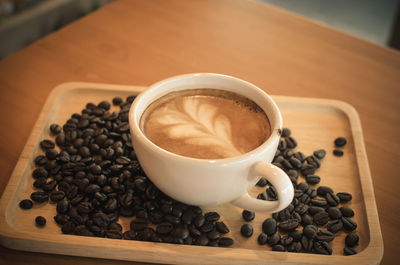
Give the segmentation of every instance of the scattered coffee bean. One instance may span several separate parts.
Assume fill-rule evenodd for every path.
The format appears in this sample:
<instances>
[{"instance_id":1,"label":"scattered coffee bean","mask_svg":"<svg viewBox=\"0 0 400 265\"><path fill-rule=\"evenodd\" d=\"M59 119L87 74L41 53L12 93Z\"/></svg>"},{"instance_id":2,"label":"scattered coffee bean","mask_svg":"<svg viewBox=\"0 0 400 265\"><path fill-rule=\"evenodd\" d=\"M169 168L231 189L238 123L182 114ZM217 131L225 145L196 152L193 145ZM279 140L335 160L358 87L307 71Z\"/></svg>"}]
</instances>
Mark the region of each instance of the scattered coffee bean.
<instances>
[{"instance_id":1,"label":"scattered coffee bean","mask_svg":"<svg viewBox=\"0 0 400 265\"><path fill-rule=\"evenodd\" d=\"M242 236L247 237L251 237L253 234L253 227L249 224L243 224L240 231Z\"/></svg>"},{"instance_id":2,"label":"scattered coffee bean","mask_svg":"<svg viewBox=\"0 0 400 265\"><path fill-rule=\"evenodd\" d=\"M229 232L229 229L224 222L216 222L216 228L220 233L225 234Z\"/></svg>"},{"instance_id":3,"label":"scattered coffee bean","mask_svg":"<svg viewBox=\"0 0 400 265\"><path fill-rule=\"evenodd\" d=\"M248 222L252 221L255 217L255 213L251 211L245 210L243 210L242 215L243 219Z\"/></svg>"},{"instance_id":4,"label":"scattered coffee bean","mask_svg":"<svg viewBox=\"0 0 400 265\"><path fill-rule=\"evenodd\" d=\"M346 246L352 248L357 245L359 241L359 237L358 236L355 232L352 232L350 233L346 236L345 241Z\"/></svg>"},{"instance_id":5,"label":"scattered coffee bean","mask_svg":"<svg viewBox=\"0 0 400 265\"><path fill-rule=\"evenodd\" d=\"M32 208L33 204L31 200L25 199L23 200L21 200L19 204L19 206L22 210L23 209L27 210Z\"/></svg>"},{"instance_id":6,"label":"scattered coffee bean","mask_svg":"<svg viewBox=\"0 0 400 265\"><path fill-rule=\"evenodd\" d=\"M234 244L234 240L232 238L226 237L221 237L218 241L218 246L225 247L226 247L230 246Z\"/></svg>"},{"instance_id":7,"label":"scattered coffee bean","mask_svg":"<svg viewBox=\"0 0 400 265\"><path fill-rule=\"evenodd\" d=\"M33 192L30 197L32 201L39 203L47 202L49 197L49 196L46 192L42 192L38 191L37 192Z\"/></svg>"},{"instance_id":8,"label":"scattered coffee bean","mask_svg":"<svg viewBox=\"0 0 400 265\"><path fill-rule=\"evenodd\" d=\"M326 186L319 186L317 189L317 193L320 197L321 196L325 197L327 193L333 193L333 191L330 187Z\"/></svg>"},{"instance_id":9,"label":"scattered coffee bean","mask_svg":"<svg viewBox=\"0 0 400 265\"><path fill-rule=\"evenodd\" d=\"M340 210L343 216L346 217L352 217L354 216L354 212L350 207L346 206L342 206L341 208L340 206Z\"/></svg>"},{"instance_id":10,"label":"scattered coffee bean","mask_svg":"<svg viewBox=\"0 0 400 265\"><path fill-rule=\"evenodd\" d=\"M332 249L328 242L324 241L316 241L314 244L314 250L317 252L315 253L327 255L332 255Z\"/></svg>"},{"instance_id":11,"label":"scattered coffee bean","mask_svg":"<svg viewBox=\"0 0 400 265\"><path fill-rule=\"evenodd\" d=\"M330 218L330 219L334 220L335 219L340 219L342 216L342 212L336 207L329 207L327 210L328 214Z\"/></svg>"},{"instance_id":12,"label":"scattered coffee bean","mask_svg":"<svg viewBox=\"0 0 400 265\"><path fill-rule=\"evenodd\" d=\"M259 233L261 234L259 235L257 240L259 245L265 245L267 243L268 237L265 233L261 232L263 233Z\"/></svg>"},{"instance_id":13,"label":"scattered coffee bean","mask_svg":"<svg viewBox=\"0 0 400 265\"><path fill-rule=\"evenodd\" d=\"M50 127L50 131L53 135L57 135L61 133L61 127L57 124L51 124Z\"/></svg>"},{"instance_id":14,"label":"scattered coffee bean","mask_svg":"<svg viewBox=\"0 0 400 265\"><path fill-rule=\"evenodd\" d=\"M285 251L285 247L279 244L274 245L272 247L272 251L284 252Z\"/></svg>"},{"instance_id":15,"label":"scattered coffee bean","mask_svg":"<svg viewBox=\"0 0 400 265\"><path fill-rule=\"evenodd\" d=\"M287 219L289 220L282 221L279 223L278 227L284 231L289 231L293 230L299 226L299 220L295 219Z\"/></svg>"},{"instance_id":16,"label":"scattered coffee bean","mask_svg":"<svg viewBox=\"0 0 400 265\"><path fill-rule=\"evenodd\" d=\"M316 184L320 183L321 180L319 176L315 175L307 175L306 178L307 183L311 185L316 185Z\"/></svg>"},{"instance_id":17,"label":"scattered coffee bean","mask_svg":"<svg viewBox=\"0 0 400 265\"><path fill-rule=\"evenodd\" d=\"M280 234L277 232L275 233L270 236L268 236L267 243L268 245L272 246L278 244L281 238Z\"/></svg>"},{"instance_id":18,"label":"scattered coffee bean","mask_svg":"<svg viewBox=\"0 0 400 265\"><path fill-rule=\"evenodd\" d=\"M117 105L115 106L121 105L121 104L123 101L124 100L120 97L114 97L112 100L113 105Z\"/></svg>"},{"instance_id":19,"label":"scattered coffee bean","mask_svg":"<svg viewBox=\"0 0 400 265\"><path fill-rule=\"evenodd\" d=\"M313 216L314 223L318 226L322 226L326 224L329 220L329 216L327 212L323 211L318 213Z\"/></svg>"},{"instance_id":20,"label":"scattered coffee bean","mask_svg":"<svg viewBox=\"0 0 400 265\"><path fill-rule=\"evenodd\" d=\"M42 216L38 216L35 218L35 222L37 226L41 227L45 226L46 222L46 219Z\"/></svg>"},{"instance_id":21,"label":"scattered coffee bean","mask_svg":"<svg viewBox=\"0 0 400 265\"><path fill-rule=\"evenodd\" d=\"M258 181L256 185L260 187L265 187L268 183L267 179L263 177L261 177L259 181Z\"/></svg>"},{"instance_id":22,"label":"scattered coffee bean","mask_svg":"<svg viewBox=\"0 0 400 265\"><path fill-rule=\"evenodd\" d=\"M314 151L313 155L317 157L319 159L323 159L325 157L326 153L327 152L323 149L319 149L319 150Z\"/></svg>"},{"instance_id":23,"label":"scattered coffee bean","mask_svg":"<svg viewBox=\"0 0 400 265\"><path fill-rule=\"evenodd\" d=\"M344 250L343 254L347 256L349 255L353 255L357 254L357 251L350 247L345 247Z\"/></svg>"},{"instance_id":24,"label":"scattered coffee bean","mask_svg":"<svg viewBox=\"0 0 400 265\"><path fill-rule=\"evenodd\" d=\"M333 152L334 155L340 157L344 155L343 151L338 149L334 149Z\"/></svg>"},{"instance_id":25,"label":"scattered coffee bean","mask_svg":"<svg viewBox=\"0 0 400 265\"><path fill-rule=\"evenodd\" d=\"M346 145L347 141L346 138L342 137L339 137L335 139L334 143L336 147L344 147L342 146Z\"/></svg>"},{"instance_id":26,"label":"scattered coffee bean","mask_svg":"<svg viewBox=\"0 0 400 265\"><path fill-rule=\"evenodd\" d=\"M282 130L281 137L287 137L291 136L291 130L288 128L283 128Z\"/></svg>"},{"instance_id":27,"label":"scattered coffee bean","mask_svg":"<svg viewBox=\"0 0 400 265\"><path fill-rule=\"evenodd\" d=\"M352 200L352 195L350 193L344 192L340 192L336 194L337 198L338 196L340 200L340 203L346 203Z\"/></svg>"},{"instance_id":28,"label":"scattered coffee bean","mask_svg":"<svg viewBox=\"0 0 400 265\"><path fill-rule=\"evenodd\" d=\"M357 223L351 220L350 218L346 217L342 217L341 219L343 223L343 228L348 231L352 231L356 229L357 227Z\"/></svg>"},{"instance_id":29,"label":"scattered coffee bean","mask_svg":"<svg viewBox=\"0 0 400 265\"><path fill-rule=\"evenodd\" d=\"M40 147L41 147L43 151L47 151L46 150L54 148L55 146L54 142L50 141L52 140L45 139L46 140L42 140L40 143Z\"/></svg>"},{"instance_id":30,"label":"scattered coffee bean","mask_svg":"<svg viewBox=\"0 0 400 265\"><path fill-rule=\"evenodd\" d=\"M326 200L330 206L337 206L340 202L340 198L333 193L327 193L326 196Z\"/></svg>"},{"instance_id":31,"label":"scattered coffee bean","mask_svg":"<svg viewBox=\"0 0 400 265\"><path fill-rule=\"evenodd\" d=\"M269 236L274 235L277 230L277 223L275 219L273 218L268 218L263 222L262 227L262 231Z\"/></svg>"}]
</instances>

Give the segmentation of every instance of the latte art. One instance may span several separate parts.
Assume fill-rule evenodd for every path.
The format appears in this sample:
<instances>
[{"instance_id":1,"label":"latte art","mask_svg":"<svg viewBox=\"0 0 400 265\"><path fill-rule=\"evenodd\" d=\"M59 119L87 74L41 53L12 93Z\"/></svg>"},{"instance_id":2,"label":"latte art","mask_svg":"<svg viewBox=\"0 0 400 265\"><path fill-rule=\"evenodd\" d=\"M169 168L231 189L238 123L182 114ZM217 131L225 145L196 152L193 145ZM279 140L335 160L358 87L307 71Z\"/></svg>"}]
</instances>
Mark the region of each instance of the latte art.
<instances>
[{"instance_id":1,"label":"latte art","mask_svg":"<svg viewBox=\"0 0 400 265\"><path fill-rule=\"evenodd\" d=\"M141 121L142 130L151 141L162 148L180 155L198 158L214 159L232 157L249 152L263 143L270 134L269 123L265 114L254 102L233 93L209 89L196 89L173 93L159 99L146 110Z\"/></svg>"}]
</instances>

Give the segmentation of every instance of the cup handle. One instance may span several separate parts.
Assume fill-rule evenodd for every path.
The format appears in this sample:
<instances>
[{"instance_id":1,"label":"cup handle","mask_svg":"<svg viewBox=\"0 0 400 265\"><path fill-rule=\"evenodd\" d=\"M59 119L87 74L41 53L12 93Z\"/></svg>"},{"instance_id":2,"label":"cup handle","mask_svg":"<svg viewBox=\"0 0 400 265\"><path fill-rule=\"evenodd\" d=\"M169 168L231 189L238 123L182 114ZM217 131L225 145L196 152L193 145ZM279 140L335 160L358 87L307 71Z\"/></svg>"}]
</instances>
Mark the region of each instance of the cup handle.
<instances>
[{"instance_id":1,"label":"cup handle","mask_svg":"<svg viewBox=\"0 0 400 265\"><path fill-rule=\"evenodd\" d=\"M293 185L291 181L285 172L279 168L271 164L266 162L260 161L255 164L252 169L251 176L264 176L274 187L277 193L278 197L278 201L270 201L260 200L250 196L248 193L245 194L231 202L233 204L239 207L250 211L267 212L271 212L271 213L280 211L284 209L292 202L294 194L294 190Z\"/></svg>"}]
</instances>

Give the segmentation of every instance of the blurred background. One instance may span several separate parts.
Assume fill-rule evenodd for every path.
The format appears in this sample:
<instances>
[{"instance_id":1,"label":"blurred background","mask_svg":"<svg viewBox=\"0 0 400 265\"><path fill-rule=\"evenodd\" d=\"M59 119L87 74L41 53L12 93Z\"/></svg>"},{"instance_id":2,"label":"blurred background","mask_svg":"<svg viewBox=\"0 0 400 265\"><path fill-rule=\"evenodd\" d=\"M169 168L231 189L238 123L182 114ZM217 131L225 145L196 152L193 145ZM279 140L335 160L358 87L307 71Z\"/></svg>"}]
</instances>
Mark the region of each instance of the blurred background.
<instances>
[{"instance_id":1,"label":"blurred background","mask_svg":"<svg viewBox=\"0 0 400 265\"><path fill-rule=\"evenodd\" d=\"M326 25L368 41L385 46L400 49L400 31L399 8L399 0L257 0L280 7L308 18L318 23ZM104 6L110 2L120 0L0 0L0 60L8 56L52 32Z\"/></svg>"}]
</instances>

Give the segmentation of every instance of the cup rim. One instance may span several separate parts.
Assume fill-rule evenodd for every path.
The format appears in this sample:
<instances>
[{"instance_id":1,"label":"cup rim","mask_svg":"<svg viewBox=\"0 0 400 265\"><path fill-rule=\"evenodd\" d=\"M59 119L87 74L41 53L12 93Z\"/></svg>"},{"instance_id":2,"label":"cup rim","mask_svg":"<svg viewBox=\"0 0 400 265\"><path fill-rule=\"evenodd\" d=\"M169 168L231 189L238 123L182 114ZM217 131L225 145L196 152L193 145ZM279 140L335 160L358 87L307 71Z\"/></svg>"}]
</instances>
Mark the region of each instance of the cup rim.
<instances>
[{"instance_id":1,"label":"cup rim","mask_svg":"<svg viewBox=\"0 0 400 265\"><path fill-rule=\"evenodd\" d=\"M280 138L283 126L282 117L278 107L274 100L263 90L257 86L249 82L232 76L215 73L190 73L170 77L157 82L151 85L145 90L140 93L135 99L132 104L129 111L129 121L132 137L136 137L140 141L147 147L158 153L160 155L173 157L182 161L209 164L226 164L237 163L238 161L251 160L265 150L278 139ZM164 149L160 147L148 139L140 127L140 119L144 111L138 116L134 114L140 106L145 105L144 110L152 103L143 102L148 94L153 93L157 90L157 97L152 102L163 96L172 92L173 91L158 91L161 87L168 83L182 78L205 77L205 76L217 78L229 79L242 84L256 90L265 97L274 110L275 120L273 125L269 119L271 130L271 134L266 141L256 148L246 153L234 157L215 159L208 159L189 157L177 154ZM267 111L261 106L260 106L265 113ZM184 88L174 91L186 90ZM240 94L243 96L248 97L246 95Z\"/></svg>"}]
</instances>

